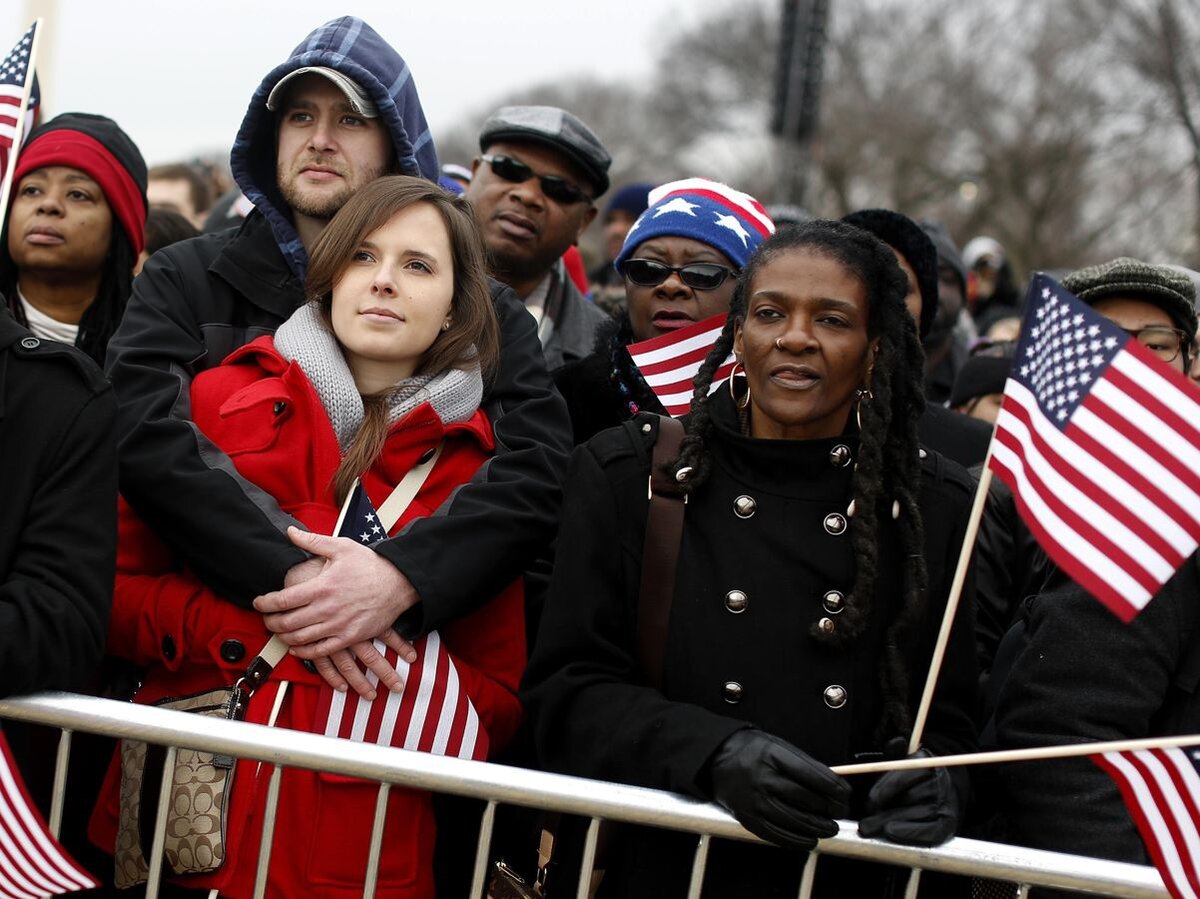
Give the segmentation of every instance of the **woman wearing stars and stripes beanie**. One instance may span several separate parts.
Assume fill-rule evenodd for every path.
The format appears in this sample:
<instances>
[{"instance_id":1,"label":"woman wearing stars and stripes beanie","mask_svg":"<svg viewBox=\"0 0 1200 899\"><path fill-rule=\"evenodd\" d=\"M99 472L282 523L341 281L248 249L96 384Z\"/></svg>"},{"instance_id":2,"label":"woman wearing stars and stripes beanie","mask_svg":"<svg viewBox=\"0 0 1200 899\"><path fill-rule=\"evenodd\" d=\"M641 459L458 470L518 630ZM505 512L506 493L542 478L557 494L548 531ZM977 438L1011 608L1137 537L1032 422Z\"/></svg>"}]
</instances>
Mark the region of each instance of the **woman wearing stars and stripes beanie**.
<instances>
[{"instance_id":1,"label":"woman wearing stars and stripes beanie","mask_svg":"<svg viewBox=\"0 0 1200 899\"><path fill-rule=\"evenodd\" d=\"M650 191L648 208L637 218L613 264L624 281L628 308L598 330L594 353L555 372L556 383L567 402L577 443L642 411L666 413L625 350L629 344L672 333L707 318L728 313L738 275L757 247L776 229L762 204L751 196L722 183L700 178L689 178L665 184Z\"/></svg>"},{"instance_id":2,"label":"woman wearing stars and stripes beanie","mask_svg":"<svg viewBox=\"0 0 1200 899\"><path fill-rule=\"evenodd\" d=\"M143 157L131 138L110 118L84 113L64 113L33 130L17 160L12 198L5 216L4 239L0 243L0 289L16 319L40 337L74 344L102 365L108 342L118 324L131 291L133 271L144 242L147 170Z\"/></svg>"}]
</instances>

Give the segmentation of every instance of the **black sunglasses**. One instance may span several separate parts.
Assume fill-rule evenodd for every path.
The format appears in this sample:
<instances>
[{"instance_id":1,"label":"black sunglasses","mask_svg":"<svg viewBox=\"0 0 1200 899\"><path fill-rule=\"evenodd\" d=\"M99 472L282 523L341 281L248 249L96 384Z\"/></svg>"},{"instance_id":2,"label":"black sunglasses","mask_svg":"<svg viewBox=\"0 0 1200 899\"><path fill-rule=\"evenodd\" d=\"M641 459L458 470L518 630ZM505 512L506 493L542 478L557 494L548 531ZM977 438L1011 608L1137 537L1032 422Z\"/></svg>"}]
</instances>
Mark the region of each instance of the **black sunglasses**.
<instances>
[{"instance_id":1,"label":"black sunglasses","mask_svg":"<svg viewBox=\"0 0 1200 899\"><path fill-rule=\"evenodd\" d=\"M734 271L727 267L716 263L693 263L678 267L674 267L652 260L640 258L629 258L620 267L621 274L634 284L647 287L655 287L665 282L673 273L677 274L685 285L698 290L712 290L720 286Z\"/></svg>"},{"instance_id":2,"label":"black sunglasses","mask_svg":"<svg viewBox=\"0 0 1200 899\"><path fill-rule=\"evenodd\" d=\"M479 157L491 166L492 170L498 177L513 183L524 183L534 178L538 178L543 195L558 203L567 205L582 202L590 202L592 198L577 186L568 180L556 175L538 175L528 165L507 155L487 154Z\"/></svg>"}]
</instances>

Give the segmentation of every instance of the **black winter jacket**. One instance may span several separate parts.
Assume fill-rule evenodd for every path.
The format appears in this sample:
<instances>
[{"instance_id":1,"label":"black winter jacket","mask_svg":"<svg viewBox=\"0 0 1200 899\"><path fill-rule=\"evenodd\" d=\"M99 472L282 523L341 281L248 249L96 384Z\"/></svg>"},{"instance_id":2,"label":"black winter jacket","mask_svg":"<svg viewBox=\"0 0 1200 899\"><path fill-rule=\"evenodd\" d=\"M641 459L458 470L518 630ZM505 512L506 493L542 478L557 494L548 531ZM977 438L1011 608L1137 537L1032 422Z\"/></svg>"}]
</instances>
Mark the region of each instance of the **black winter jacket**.
<instances>
[{"instance_id":1,"label":"black winter jacket","mask_svg":"<svg viewBox=\"0 0 1200 899\"><path fill-rule=\"evenodd\" d=\"M98 367L81 352L67 345L39 339L15 322L0 302L0 497L0 696L51 688L81 690L95 673L102 655L115 575L117 481L114 398Z\"/></svg>"},{"instance_id":2,"label":"black winter jacket","mask_svg":"<svg viewBox=\"0 0 1200 899\"><path fill-rule=\"evenodd\" d=\"M137 280L122 324L109 346L108 371L119 402L121 490L137 511L213 589L245 607L259 594L280 588L286 571L305 557L285 536L286 525L297 523L281 512L275 500L239 476L227 456L204 437L190 420L189 385L196 373L218 364L229 352L261 335L273 333L303 300L302 286L286 263L263 216L255 211L239 228L184 241L156 253ZM400 535L379 545L377 550L405 573L423 600L402 618L404 633L414 635L460 615L516 577L553 538L560 499L560 482L570 438L564 406L547 375L532 319L511 289L492 281L492 296L502 329L500 369L483 400L496 432L497 454L435 514L413 523Z\"/></svg>"},{"instance_id":3,"label":"black winter jacket","mask_svg":"<svg viewBox=\"0 0 1200 899\"><path fill-rule=\"evenodd\" d=\"M810 631L823 616L837 622L840 608L830 593L848 594L855 574L848 532L824 527L827 517L844 515L850 497L856 434L825 441L754 440L738 436L732 403L724 392L713 398L712 478L688 500L664 661L663 691L647 686L638 664L636 617L648 501L646 486L656 429L651 415L603 432L574 452L551 591L523 689L542 762L554 770L711 798L707 770L711 755L730 734L751 724L776 734L829 765L880 758L887 735L877 733L881 715L880 660L889 621L897 614L900 546L885 512L889 535L880 545L878 586L862 636L845 652L815 641ZM930 603L908 647L912 709L917 704L966 524L972 484L964 469L931 452L924 458L920 502L925 524ZM970 582L952 634L924 743L938 755L973 750L976 741L971 716L975 684ZM647 832L619 843L601 895L682 897L694 840L663 832ZM794 896L802 859L777 850L718 842L709 861L706 896ZM881 895L874 876L827 858L818 868L818 895ZM754 501L749 517L734 513L738 497ZM854 782L858 809L869 781ZM830 454L841 443L847 454Z\"/></svg>"}]
</instances>

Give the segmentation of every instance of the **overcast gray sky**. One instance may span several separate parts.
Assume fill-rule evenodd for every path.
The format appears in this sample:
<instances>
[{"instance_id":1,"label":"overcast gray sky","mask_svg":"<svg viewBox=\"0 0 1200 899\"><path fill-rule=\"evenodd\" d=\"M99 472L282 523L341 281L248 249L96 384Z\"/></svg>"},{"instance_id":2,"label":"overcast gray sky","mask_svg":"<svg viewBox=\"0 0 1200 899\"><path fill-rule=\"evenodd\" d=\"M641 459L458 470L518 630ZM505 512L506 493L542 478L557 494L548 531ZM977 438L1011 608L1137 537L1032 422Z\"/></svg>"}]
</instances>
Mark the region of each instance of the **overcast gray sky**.
<instances>
[{"instance_id":1,"label":"overcast gray sky","mask_svg":"<svg viewBox=\"0 0 1200 899\"><path fill-rule=\"evenodd\" d=\"M0 57L13 45L36 14L49 21L50 48L39 52L39 69L49 112L84 111L110 115L135 139L150 164L171 161L205 150L228 149L257 82L313 28L342 14L360 15L399 51L413 71L435 138L492 97L554 78L591 74L633 78L649 73L655 46L676 28L731 0L428 0L360 0L343 8L316 0L21 0L0 4Z\"/></svg>"}]
</instances>

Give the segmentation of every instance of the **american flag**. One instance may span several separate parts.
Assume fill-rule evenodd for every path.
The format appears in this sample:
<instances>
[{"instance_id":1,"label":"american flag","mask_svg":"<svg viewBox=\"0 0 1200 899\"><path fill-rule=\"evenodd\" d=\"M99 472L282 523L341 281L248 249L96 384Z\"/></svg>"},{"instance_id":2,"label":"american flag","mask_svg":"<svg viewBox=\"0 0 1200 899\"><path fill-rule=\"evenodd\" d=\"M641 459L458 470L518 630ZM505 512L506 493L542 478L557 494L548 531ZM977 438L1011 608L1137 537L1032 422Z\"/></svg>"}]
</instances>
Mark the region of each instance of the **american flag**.
<instances>
[{"instance_id":1,"label":"american flag","mask_svg":"<svg viewBox=\"0 0 1200 899\"><path fill-rule=\"evenodd\" d=\"M28 103L24 111L23 136L27 136L32 129L40 101L40 94L36 74L31 72L31 57L37 23L31 26L12 50L0 63L0 181L8 169L9 160L16 155L12 150L25 96L27 78L32 75L32 87Z\"/></svg>"},{"instance_id":2,"label":"american flag","mask_svg":"<svg viewBox=\"0 0 1200 899\"><path fill-rule=\"evenodd\" d=\"M97 883L77 865L50 833L29 798L11 755L6 738L0 731L0 899L36 899L98 887Z\"/></svg>"},{"instance_id":3,"label":"american flag","mask_svg":"<svg viewBox=\"0 0 1200 899\"><path fill-rule=\"evenodd\" d=\"M627 349L634 363L669 415L676 417L688 413L693 393L693 379L724 327L727 315L717 315L667 334L629 345ZM710 394L728 379L734 365L735 358L731 355L714 374Z\"/></svg>"},{"instance_id":4,"label":"american flag","mask_svg":"<svg viewBox=\"0 0 1200 899\"><path fill-rule=\"evenodd\" d=\"M1200 397L1182 374L1168 367L1124 330L1100 316L1051 279L1039 273L1031 284L1022 332L996 424L990 466L1012 490L1023 518L1052 560L1125 622L1132 620L1199 545L1200 532Z\"/></svg>"},{"instance_id":5,"label":"american flag","mask_svg":"<svg viewBox=\"0 0 1200 899\"><path fill-rule=\"evenodd\" d=\"M1200 753L1200 746L1115 752L1091 756L1092 760L1113 777L1152 859L1168 890L1175 899L1200 899Z\"/></svg>"},{"instance_id":6,"label":"american flag","mask_svg":"<svg viewBox=\"0 0 1200 899\"><path fill-rule=\"evenodd\" d=\"M318 732L331 736L468 759L485 760L490 744L475 708L462 685L456 664L435 630L414 642L417 660L410 665L378 639L373 644L405 681L402 693L379 689L373 701L350 691L344 693L325 687L317 708ZM368 496L358 483L345 502L337 534L370 545L388 536ZM374 689L378 687L378 677L370 670L365 674Z\"/></svg>"}]
</instances>

